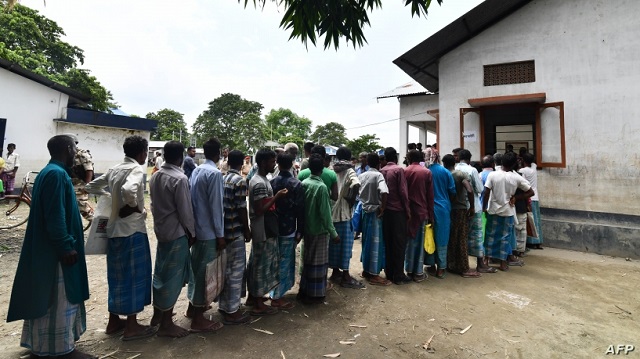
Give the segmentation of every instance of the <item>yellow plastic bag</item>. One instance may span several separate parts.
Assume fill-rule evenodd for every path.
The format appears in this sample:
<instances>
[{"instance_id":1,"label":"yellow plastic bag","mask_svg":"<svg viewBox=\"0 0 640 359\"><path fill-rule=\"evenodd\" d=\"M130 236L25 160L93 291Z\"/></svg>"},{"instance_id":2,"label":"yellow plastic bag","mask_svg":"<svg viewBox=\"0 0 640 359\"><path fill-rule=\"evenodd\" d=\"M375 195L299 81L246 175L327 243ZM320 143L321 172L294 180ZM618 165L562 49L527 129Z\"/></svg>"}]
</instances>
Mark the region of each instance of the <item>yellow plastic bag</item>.
<instances>
[{"instance_id":1,"label":"yellow plastic bag","mask_svg":"<svg viewBox=\"0 0 640 359\"><path fill-rule=\"evenodd\" d=\"M433 228L432 224L428 224L425 226L424 233L424 248L427 253L428 254L432 254L434 253L436 248L435 243L434 237Z\"/></svg>"}]
</instances>

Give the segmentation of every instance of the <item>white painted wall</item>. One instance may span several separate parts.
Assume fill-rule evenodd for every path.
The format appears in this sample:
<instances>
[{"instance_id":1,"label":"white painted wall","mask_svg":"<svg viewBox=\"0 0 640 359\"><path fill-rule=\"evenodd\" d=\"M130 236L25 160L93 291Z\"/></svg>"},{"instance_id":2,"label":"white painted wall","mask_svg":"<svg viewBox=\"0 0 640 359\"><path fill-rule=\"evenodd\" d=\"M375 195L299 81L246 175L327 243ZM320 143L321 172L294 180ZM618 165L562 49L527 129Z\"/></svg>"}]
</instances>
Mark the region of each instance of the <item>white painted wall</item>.
<instances>
[{"instance_id":1,"label":"white painted wall","mask_svg":"<svg viewBox=\"0 0 640 359\"><path fill-rule=\"evenodd\" d=\"M414 122L433 121L435 127L435 118L427 114L427 111L438 109L438 95L422 95L418 96L399 97L400 102L399 125L400 140L398 152L400 158L403 158L407 150L408 138L408 122ZM424 146L426 140L422 142Z\"/></svg>"},{"instance_id":2,"label":"white painted wall","mask_svg":"<svg viewBox=\"0 0 640 359\"><path fill-rule=\"evenodd\" d=\"M539 172L539 188L542 207L596 211L637 215L640 211L640 192L637 187L640 176L640 109L637 105L640 101L640 43L637 38L640 2L633 0L604 1L596 0L532 1L513 14L444 56L439 63L440 93L440 136L439 143L444 152L459 145L459 107L469 107L467 100L472 98L546 92L548 102L564 101L567 167L563 169L544 169ZM483 87L483 65L518 61L535 60L536 83Z\"/></svg>"}]
</instances>

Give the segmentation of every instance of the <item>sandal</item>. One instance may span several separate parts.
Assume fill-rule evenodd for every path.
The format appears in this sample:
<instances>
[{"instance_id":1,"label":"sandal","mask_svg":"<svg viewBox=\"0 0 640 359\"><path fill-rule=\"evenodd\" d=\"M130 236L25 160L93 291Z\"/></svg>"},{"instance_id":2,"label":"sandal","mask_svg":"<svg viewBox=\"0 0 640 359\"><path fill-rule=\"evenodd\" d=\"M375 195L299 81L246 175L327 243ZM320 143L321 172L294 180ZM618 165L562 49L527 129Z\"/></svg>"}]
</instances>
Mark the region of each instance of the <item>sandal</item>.
<instances>
[{"instance_id":1,"label":"sandal","mask_svg":"<svg viewBox=\"0 0 640 359\"><path fill-rule=\"evenodd\" d=\"M155 327L146 327L141 333L131 336L127 336L129 337L122 336L121 339L123 341L131 341L135 340L148 338L152 336L157 333L157 328Z\"/></svg>"},{"instance_id":2,"label":"sandal","mask_svg":"<svg viewBox=\"0 0 640 359\"><path fill-rule=\"evenodd\" d=\"M278 309L274 307L268 306L266 306L265 309L261 310L255 310L255 309L249 312L250 315L253 316L262 316L273 315L278 313Z\"/></svg>"},{"instance_id":3,"label":"sandal","mask_svg":"<svg viewBox=\"0 0 640 359\"><path fill-rule=\"evenodd\" d=\"M479 267L475 270L480 273L497 273L498 271L496 268L492 267Z\"/></svg>"},{"instance_id":4,"label":"sandal","mask_svg":"<svg viewBox=\"0 0 640 359\"><path fill-rule=\"evenodd\" d=\"M289 301L283 300L282 301L278 300L273 300L272 298L270 305L271 307L281 309L292 309L295 307L295 303Z\"/></svg>"},{"instance_id":5,"label":"sandal","mask_svg":"<svg viewBox=\"0 0 640 359\"><path fill-rule=\"evenodd\" d=\"M446 276L446 271L443 270L441 274L438 274L437 271L435 275L436 277L436 278L440 279L444 279Z\"/></svg>"},{"instance_id":6,"label":"sandal","mask_svg":"<svg viewBox=\"0 0 640 359\"><path fill-rule=\"evenodd\" d=\"M345 288L356 289L366 289L365 285L361 282L351 277L348 281L343 280L340 282L340 286Z\"/></svg>"},{"instance_id":7,"label":"sandal","mask_svg":"<svg viewBox=\"0 0 640 359\"><path fill-rule=\"evenodd\" d=\"M371 285L384 286L389 286L393 283L387 279L382 278L378 276L378 277L369 278L367 282Z\"/></svg>"},{"instance_id":8,"label":"sandal","mask_svg":"<svg viewBox=\"0 0 640 359\"><path fill-rule=\"evenodd\" d=\"M240 325L248 323L251 321L251 317L248 315L244 314L241 316L235 319L227 319L227 315L223 314L223 318L222 323L225 325Z\"/></svg>"},{"instance_id":9,"label":"sandal","mask_svg":"<svg viewBox=\"0 0 640 359\"><path fill-rule=\"evenodd\" d=\"M481 276L482 275L478 272L465 272L467 273L463 273L460 275L464 278L480 278Z\"/></svg>"},{"instance_id":10,"label":"sandal","mask_svg":"<svg viewBox=\"0 0 640 359\"><path fill-rule=\"evenodd\" d=\"M411 276L414 282L418 283L422 282L428 278L428 275L425 273L421 273L423 274L418 274Z\"/></svg>"},{"instance_id":11,"label":"sandal","mask_svg":"<svg viewBox=\"0 0 640 359\"><path fill-rule=\"evenodd\" d=\"M509 261L508 264L510 266L516 266L523 267L525 265L524 261L520 260L515 260L517 261Z\"/></svg>"}]
</instances>

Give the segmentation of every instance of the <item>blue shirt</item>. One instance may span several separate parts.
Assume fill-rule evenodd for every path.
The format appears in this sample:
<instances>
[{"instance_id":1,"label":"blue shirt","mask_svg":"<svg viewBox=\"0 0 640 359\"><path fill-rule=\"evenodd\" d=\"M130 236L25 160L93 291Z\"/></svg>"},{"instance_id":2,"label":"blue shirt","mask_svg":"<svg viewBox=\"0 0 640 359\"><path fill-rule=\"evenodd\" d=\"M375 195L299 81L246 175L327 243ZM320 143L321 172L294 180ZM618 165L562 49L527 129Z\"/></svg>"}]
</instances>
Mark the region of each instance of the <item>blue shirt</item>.
<instances>
[{"instance_id":1,"label":"blue shirt","mask_svg":"<svg viewBox=\"0 0 640 359\"><path fill-rule=\"evenodd\" d=\"M301 181L294 177L290 171L283 171L271 181L273 192L276 193L280 190L285 188L288 190L288 194L275 202L277 216L278 214L279 235L284 237L289 236L293 236L297 233L302 233L304 228L305 212L305 203L304 192Z\"/></svg>"},{"instance_id":2,"label":"blue shirt","mask_svg":"<svg viewBox=\"0 0 640 359\"><path fill-rule=\"evenodd\" d=\"M196 236L198 240L213 240L217 238L224 238L224 209L223 205L224 189L223 175L212 160L207 159L204 164L198 167L194 170L190 179L190 187L195 223Z\"/></svg>"},{"instance_id":3,"label":"blue shirt","mask_svg":"<svg viewBox=\"0 0 640 359\"><path fill-rule=\"evenodd\" d=\"M437 210L438 207L447 211L451 211L451 205L450 196L456 196L456 189L454 180L451 172L439 164L433 164L428 168L431 170L432 174L434 193L434 206Z\"/></svg>"},{"instance_id":4,"label":"blue shirt","mask_svg":"<svg viewBox=\"0 0 640 359\"><path fill-rule=\"evenodd\" d=\"M184 174L188 177L186 178L190 178L193 172L196 167L195 160L194 162L193 158L187 155L184 159L183 166Z\"/></svg>"}]
</instances>

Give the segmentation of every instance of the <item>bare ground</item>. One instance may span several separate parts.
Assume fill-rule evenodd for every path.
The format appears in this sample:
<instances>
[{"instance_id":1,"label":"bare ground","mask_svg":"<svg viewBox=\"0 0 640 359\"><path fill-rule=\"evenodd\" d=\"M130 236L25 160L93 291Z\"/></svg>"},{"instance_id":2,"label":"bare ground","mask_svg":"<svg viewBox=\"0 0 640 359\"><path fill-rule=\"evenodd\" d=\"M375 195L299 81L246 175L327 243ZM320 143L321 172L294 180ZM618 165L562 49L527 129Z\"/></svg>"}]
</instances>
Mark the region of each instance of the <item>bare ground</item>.
<instances>
[{"instance_id":1,"label":"bare ground","mask_svg":"<svg viewBox=\"0 0 640 359\"><path fill-rule=\"evenodd\" d=\"M530 252L524 267L512 267L510 271L485 275L479 279L464 279L449 273L444 280L433 278L418 284L385 287L369 286L363 291L337 287L329 292L326 303L315 307L298 304L295 308L244 326L226 327L217 333L191 335L183 339L152 338L135 342L123 342L117 337L105 336L107 290L105 257L88 256L91 297L87 302L87 330L78 343L79 348L98 356L118 359L137 358L321 358L326 354L341 353L341 358L581 358L604 357L609 345L630 344L638 348L629 356L640 357L640 265L638 261L547 248ZM7 308L25 226L20 230L0 231L0 358L20 358L28 353L19 344L22 322L5 323ZM184 289L177 306L175 319L178 324L188 327L189 321L181 315L188 306ZM360 273L360 242L356 241L352 263L354 273ZM152 308L148 307L139 317L146 322L151 318ZM220 318L215 306L209 313L215 318ZM150 228L151 247L155 249L155 239ZM422 347L431 337L430 351ZM271 331L273 336L254 329ZM350 339L355 344L339 344Z\"/></svg>"}]
</instances>

